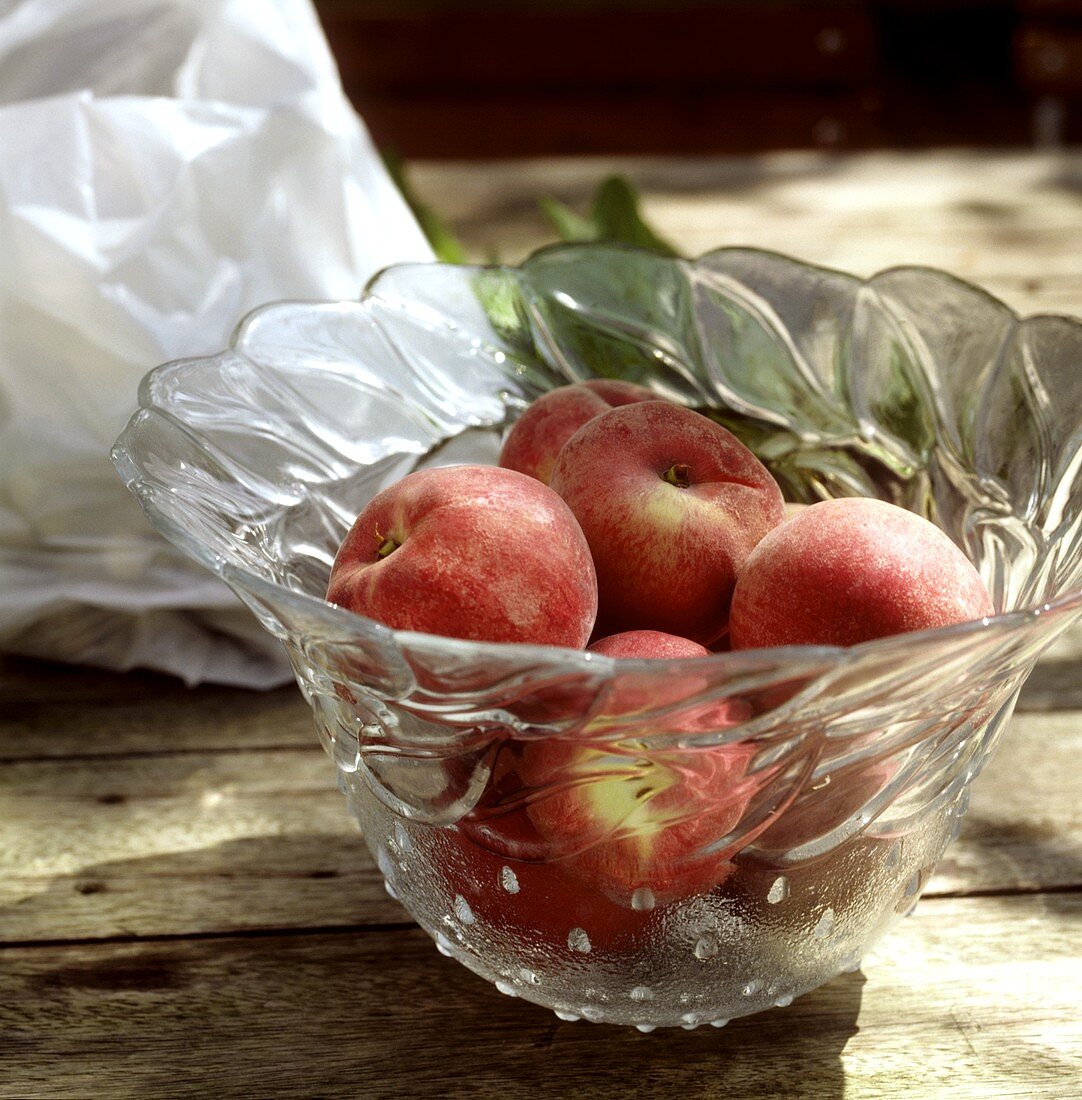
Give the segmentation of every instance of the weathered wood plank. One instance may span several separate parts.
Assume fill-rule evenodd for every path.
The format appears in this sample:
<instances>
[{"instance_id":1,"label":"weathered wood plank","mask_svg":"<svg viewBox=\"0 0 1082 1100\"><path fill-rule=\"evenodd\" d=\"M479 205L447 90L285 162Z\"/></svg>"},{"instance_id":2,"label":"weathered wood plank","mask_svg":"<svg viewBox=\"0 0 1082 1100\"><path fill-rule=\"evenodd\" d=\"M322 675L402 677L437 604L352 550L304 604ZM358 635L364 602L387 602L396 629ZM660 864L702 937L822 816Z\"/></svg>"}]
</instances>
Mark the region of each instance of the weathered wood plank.
<instances>
[{"instance_id":1,"label":"weathered wood plank","mask_svg":"<svg viewBox=\"0 0 1082 1100\"><path fill-rule=\"evenodd\" d=\"M789 1006L714 1029L660 1031L646 1037L631 1030L562 1023L545 1010L505 998L436 951L418 930L13 949L4 952L0 992L2 1096L51 1097L319 1096L508 1098L528 1095L614 1097L881 1097L929 1096L1065 1098L1082 1070L1082 1034L1076 1006L1082 966L1076 943L1082 895L927 901L895 929L858 974L843 977Z\"/></svg>"},{"instance_id":2,"label":"weathered wood plank","mask_svg":"<svg viewBox=\"0 0 1082 1100\"><path fill-rule=\"evenodd\" d=\"M72 764L51 761L10 763L0 771L0 800L6 808L0 851L0 941L215 931L244 928L380 923L404 919L402 911L389 897L336 787L332 765L313 740L307 752L264 752L92 759Z\"/></svg>"},{"instance_id":3,"label":"weathered wood plank","mask_svg":"<svg viewBox=\"0 0 1082 1100\"><path fill-rule=\"evenodd\" d=\"M316 739L311 716L293 684L264 693L211 685L190 689L175 678L144 672L118 673L9 658L0 660L0 760L124 755L134 753L223 750L238 751L312 746Z\"/></svg>"},{"instance_id":4,"label":"weathered wood plank","mask_svg":"<svg viewBox=\"0 0 1082 1100\"><path fill-rule=\"evenodd\" d=\"M141 672L123 674L0 657L0 761L45 758L69 760L74 757L187 752L305 749L316 743L312 718L293 684L264 693L210 685L191 690L174 678ZM1082 623L1048 651L1028 681L1019 704L1019 710L1082 709Z\"/></svg>"},{"instance_id":5,"label":"weathered wood plank","mask_svg":"<svg viewBox=\"0 0 1082 1100\"><path fill-rule=\"evenodd\" d=\"M495 254L512 263L555 236L535 206L539 197L552 194L585 210L596 182L613 171L628 175L641 186L647 217L681 250L690 256L727 244L769 248L864 275L896 264L917 263L945 268L982 283L1021 312L1082 312L1082 158L1075 154L996 155L940 151L910 154L884 153L842 157L815 153L784 153L758 157L689 159L591 158L494 163L483 173L474 165L420 164L414 169L418 188L446 217L478 260Z\"/></svg>"},{"instance_id":6,"label":"weathered wood plank","mask_svg":"<svg viewBox=\"0 0 1082 1100\"><path fill-rule=\"evenodd\" d=\"M1082 621L1065 634L1044 653L1023 688L1018 704L1019 711L1082 711Z\"/></svg>"},{"instance_id":7,"label":"weathered wood plank","mask_svg":"<svg viewBox=\"0 0 1082 1100\"><path fill-rule=\"evenodd\" d=\"M928 894L987 892L1082 887L1082 813L1078 777L1082 772L1082 714L1072 712L1046 715L1016 715L1005 732L995 756L973 786L970 807L960 836L947 852L928 888Z\"/></svg>"},{"instance_id":8,"label":"weathered wood plank","mask_svg":"<svg viewBox=\"0 0 1082 1100\"><path fill-rule=\"evenodd\" d=\"M378 924L406 919L389 897L335 786L331 764L315 746L308 752L197 753L78 761L22 761L0 768L0 802L7 808L0 838L0 941L169 934L228 930ZM1077 776L1082 770L1082 718L1070 714L1018 715L1004 736L999 754L976 783L967 824L929 887L931 893L960 893L1064 888L1082 885L1082 812L1077 795Z\"/></svg>"}]
</instances>

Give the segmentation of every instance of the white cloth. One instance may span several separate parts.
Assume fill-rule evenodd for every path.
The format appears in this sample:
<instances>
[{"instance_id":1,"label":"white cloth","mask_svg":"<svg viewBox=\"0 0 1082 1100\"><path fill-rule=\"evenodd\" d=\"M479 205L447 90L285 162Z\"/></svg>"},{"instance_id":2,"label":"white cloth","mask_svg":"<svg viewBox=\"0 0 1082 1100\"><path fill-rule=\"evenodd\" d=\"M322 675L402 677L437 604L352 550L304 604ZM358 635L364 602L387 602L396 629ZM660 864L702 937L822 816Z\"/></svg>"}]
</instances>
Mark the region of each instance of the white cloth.
<instances>
[{"instance_id":1,"label":"white cloth","mask_svg":"<svg viewBox=\"0 0 1082 1100\"><path fill-rule=\"evenodd\" d=\"M366 279L389 262L431 259L430 250L339 85L336 68L308 0L0 0L0 650L114 668L150 667L186 678L264 687L289 678L284 654L223 585L153 534L110 464L107 451L135 407L138 380L158 362L217 351L245 312L266 301L284 298L355 298Z\"/></svg>"}]
</instances>

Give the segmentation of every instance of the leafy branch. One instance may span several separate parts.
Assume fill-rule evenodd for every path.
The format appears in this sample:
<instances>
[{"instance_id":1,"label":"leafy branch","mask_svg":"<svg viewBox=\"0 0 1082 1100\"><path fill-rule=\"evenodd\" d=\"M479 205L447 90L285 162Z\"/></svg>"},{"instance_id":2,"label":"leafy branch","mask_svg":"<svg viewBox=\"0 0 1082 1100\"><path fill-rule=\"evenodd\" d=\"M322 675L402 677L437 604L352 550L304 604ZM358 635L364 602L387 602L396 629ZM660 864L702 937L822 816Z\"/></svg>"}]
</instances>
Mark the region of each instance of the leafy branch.
<instances>
[{"instance_id":1,"label":"leafy branch","mask_svg":"<svg viewBox=\"0 0 1082 1100\"><path fill-rule=\"evenodd\" d=\"M649 225L642 214L639 195L633 183L625 177L611 176L602 180L595 191L588 214L582 215L563 202L552 197L543 197L539 201L540 210L561 240L570 242L579 241L612 242L632 245L674 258L680 254ZM385 150L382 155L388 171L429 242L437 259L451 264L466 264L466 249L438 212L421 199L411 181L404 162L397 154Z\"/></svg>"}]
</instances>

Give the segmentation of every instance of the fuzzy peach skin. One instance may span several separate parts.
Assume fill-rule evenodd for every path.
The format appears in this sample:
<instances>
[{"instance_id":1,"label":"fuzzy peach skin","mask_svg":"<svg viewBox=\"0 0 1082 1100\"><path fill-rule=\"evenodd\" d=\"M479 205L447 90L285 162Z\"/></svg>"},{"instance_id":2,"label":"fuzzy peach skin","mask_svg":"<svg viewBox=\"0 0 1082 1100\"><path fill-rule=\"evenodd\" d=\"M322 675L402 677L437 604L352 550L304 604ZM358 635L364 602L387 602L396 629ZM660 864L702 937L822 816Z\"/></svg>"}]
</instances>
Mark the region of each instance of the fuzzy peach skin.
<instances>
[{"instance_id":1,"label":"fuzzy peach skin","mask_svg":"<svg viewBox=\"0 0 1082 1100\"><path fill-rule=\"evenodd\" d=\"M563 446L554 468L551 486L563 497L582 526L594 558L599 587L599 628L607 633L650 628L707 645L717 641L727 630L729 605L737 573L757 543L782 520L783 498L766 467L728 431L695 411L656 400L616 408L587 423Z\"/></svg>"},{"instance_id":2,"label":"fuzzy peach skin","mask_svg":"<svg viewBox=\"0 0 1082 1100\"><path fill-rule=\"evenodd\" d=\"M701 749L652 751L644 745L637 751L599 743L552 739L526 742L518 747L517 774L524 789L535 792L527 801L529 819L565 869L626 908L637 890L657 905L711 889L726 879L732 865L711 853L711 845L737 825L753 789L745 774L754 749L741 743ZM689 640L657 631L630 631L597 641L588 650L619 659L682 659L709 656L709 651ZM712 730L731 724L725 702L706 705L716 711ZM617 689L621 708L635 704L636 684ZM643 710L652 704L646 696L639 701Z\"/></svg>"},{"instance_id":3,"label":"fuzzy peach skin","mask_svg":"<svg viewBox=\"0 0 1082 1100\"><path fill-rule=\"evenodd\" d=\"M682 671L675 675L667 675L660 684L656 676L619 673L610 688L604 712L595 715L589 727L591 732L624 728L637 723L638 716L651 711L670 710L665 719L668 731L689 733L712 732L731 727L749 719L750 711L743 699L730 698L680 705L706 689L709 681L703 674L692 671ZM682 660L712 656L711 651L688 639L656 631L629 631L599 639L586 648L588 652L619 659L645 659Z\"/></svg>"},{"instance_id":4,"label":"fuzzy peach skin","mask_svg":"<svg viewBox=\"0 0 1082 1100\"><path fill-rule=\"evenodd\" d=\"M755 787L746 774L754 749L742 744L676 751L618 751L603 744L578 744L572 741L549 740L525 743L519 767L523 784L536 792L528 805L528 815L539 833L551 846L553 854L570 871L622 905L631 905L636 891L648 891L652 902L662 904L710 890L728 878L733 865L713 850L717 842L737 826Z\"/></svg>"},{"instance_id":5,"label":"fuzzy peach skin","mask_svg":"<svg viewBox=\"0 0 1082 1100\"><path fill-rule=\"evenodd\" d=\"M710 656L710 651L697 643L681 637L652 630L635 630L608 636L597 640L587 648L587 652L596 653L613 658L636 659L677 659Z\"/></svg>"},{"instance_id":6,"label":"fuzzy peach skin","mask_svg":"<svg viewBox=\"0 0 1082 1100\"><path fill-rule=\"evenodd\" d=\"M504 442L499 459L499 466L519 471L548 484L557 455L567 441L582 425L611 408L642 401L657 400L648 388L636 384L617 380L597 379L552 390L532 402L515 423Z\"/></svg>"},{"instance_id":7,"label":"fuzzy peach skin","mask_svg":"<svg viewBox=\"0 0 1082 1100\"><path fill-rule=\"evenodd\" d=\"M417 471L376 495L357 519L336 556L327 593L328 600L396 629L495 642L518 642L583 648L591 634L597 607L596 579L588 547L573 514L552 490L524 474L489 466L456 466Z\"/></svg>"},{"instance_id":8,"label":"fuzzy peach skin","mask_svg":"<svg viewBox=\"0 0 1082 1100\"><path fill-rule=\"evenodd\" d=\"M994 613L991 599L977 571L949 537L925 519L898 507L875 499L851 498L816 503L782 525L759 544L740 572L732 602L730 632L733 649L809 644L850 646L891 635L979 619Z\"/></svg>"}]
</instances>

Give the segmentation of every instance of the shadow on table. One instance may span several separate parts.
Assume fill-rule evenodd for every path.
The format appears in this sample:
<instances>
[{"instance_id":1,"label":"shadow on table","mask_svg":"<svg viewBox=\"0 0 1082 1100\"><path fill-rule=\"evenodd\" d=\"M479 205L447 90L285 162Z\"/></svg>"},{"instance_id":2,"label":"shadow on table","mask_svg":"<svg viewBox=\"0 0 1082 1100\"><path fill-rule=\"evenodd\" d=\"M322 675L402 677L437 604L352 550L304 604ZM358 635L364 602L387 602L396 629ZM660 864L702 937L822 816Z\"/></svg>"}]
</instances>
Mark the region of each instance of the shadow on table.
<instances>
[{"instance_id":1,"label":"shadow on table","mask_svg":"<svg viewBox=\"0 0 1082 1100\"><path fill-rule=\"evenodd\" d=\"M978 858L983 877L972 884L979 888L991 881L996 884L996 889L980 891L992 901L1010 905L1022 894L1057 888L1075 888L1082 880L1082 855L1072 837L1056 827L1038 822L997 819L970 811L963 824L963 835L968 853L968 866L954 847L949 848L938 868L954 880L972 877L972 870L966 871ZM930 899L939 896L958 894L963 896L973 891L964 884L952 889L937 889L934 881L926 896ZM980 848L979 857L973 853Z\"/></svg>"},{"instance_id":2,"label":"shadow on table","mask_svg":"<svg viewBox=\"0 0 1082 1100\"><path fill-rule=\"evenodd\" d=\"M4 975L2 1000L18 1015L27 1056L23 1072L46 1063L57 1089L96 1080L114 1096L230 1096L411 1097L682 1097L809 1095L824 1100L845 1095L842 1051L857 1028L864 978L860 972L843 976L785 1008L734 1021L724 1028L664 1029L645 1036L631 1029L560 1021L546 1009L506 997L438 952L386 897L366 856L358 855L357 840L314 835L231 841L197 852L165 854L89 867L15 906L62 930L65 909L75 936L64 942L3 953L15 963ZM124 1050L123 1091L116 1066L116 1051ZM81 905L86 921L73 919Z\"/></svg>"},{"instance_id":3,"label":"shadow on table","mask_svg":"<svg viewBox=\"0 0 1082 1100\"><path fill-rule=\"evenodd\" d=\"M856 1034L865 976L859 972L842 976L786 1007L735 1020L724 1028L660 1029L646 1036L628 1028L562 1022L533 1005L496 1006L484 989L465 989L469 976L448 975L447 982L463 1000L462 1008L475 1022L496 1013L505 1029L502 1040L491 1035L492 1028L469 1027L473 1049L468 1059L462 1057L462 1026L427 1030L429 1047L422 1065L432 1066L421 1081L411 1080L410 1085L424 1084L434 1095L491 1097L540 1095L606 1097L756 1097L805 1096L826 1100L845 1096L845 1075L841 1057L849 1039Z\"/></svg>"},{"instance_id":4,"label":"shadow on table","mask_svg":"<svg viewBox=\"0 0 1082 1100\"><path fill-rule=\"evenodd\" d=\"M182 851L168 851L88 865L51 878L15 877L0 880L0 944L111 938L135 939L187 935L264 934L275 929L413 926L408 914L386 894L382 879L357 830L240 838ZM166 840L191 841L175 825ZM67 843L72 856L78 856L79 838L74 834ZM105 794L108 809L124 796Z\"/></svg>"}]
</instances>

